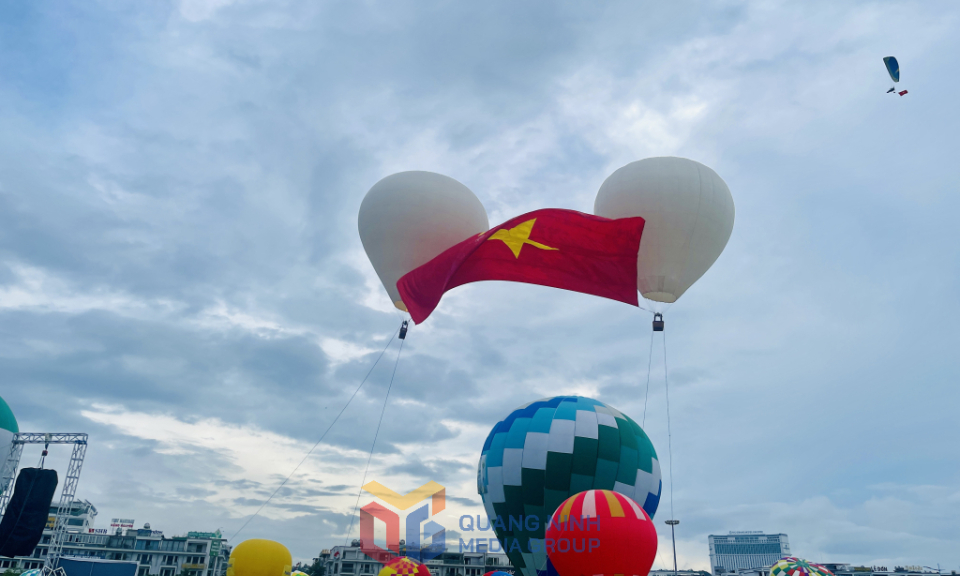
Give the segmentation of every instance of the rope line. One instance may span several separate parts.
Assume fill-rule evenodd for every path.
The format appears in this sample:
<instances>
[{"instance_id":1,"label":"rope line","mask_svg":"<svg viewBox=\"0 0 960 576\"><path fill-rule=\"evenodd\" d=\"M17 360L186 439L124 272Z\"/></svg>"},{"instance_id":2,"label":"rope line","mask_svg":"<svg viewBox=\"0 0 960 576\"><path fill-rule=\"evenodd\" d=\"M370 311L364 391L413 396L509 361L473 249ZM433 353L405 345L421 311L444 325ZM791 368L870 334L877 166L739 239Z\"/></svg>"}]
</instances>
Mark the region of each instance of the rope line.
<instances>
[{"instance_id":1,"label":"rope line","mask_svg":"<svg viewBox=\"0 0 960 576\"><path fill-rule=\"evenodd\" d=\"M363 489L379 433L394 380L405 340L401 339L393 371L389 383L382 407L380 416L364 472L354 509L344 543L345 547L350 535L356 517L360 499Z\"/></svg>"},{"instance_id":2,"label":"rope line","mask_svg":"<svg viewBox=\"0 0 960 576\"><path fill-rule=\"evenodd\" d=\"M652 354L654 339L654 334L651 330L650 347L648 357L648 370L646 382L643 417L641 428L645 425L645 420L647 409L651 372L652 362Z\"/></svg>"},{"instance_id":3,"label":"rope line","mask_svg":"<svg viewBox=\"0 0 960 576\"><path fill-rule=\"evenodd\" d=\"M669 393L668 371L667 362L666 339L666 332L663 332L663 338L665 381L666 403L668 435L668 444L670 484L670 500L671 520L675 519L674 513L673 492L672 451L672 440L670 412Z\"/></svg>"},{"instance_id":4,"label":"rope line","mask_svg":"<svg viewBox=\"0 0 960 576\"><path fill-rule=\"evenodd\" d=\"M260 507L234 534L231 538L231 541L257 516L276 495L279 491L293 476L323 440L341 416L368 379L372 372L383 356L396 336L399 332L399 327L388 340L386 345L377 358L359 385L355 390L346 403L318 440L289 475L280 484ZM401 350L403 341L401 339Z\"/></svg>"}]
</instances>

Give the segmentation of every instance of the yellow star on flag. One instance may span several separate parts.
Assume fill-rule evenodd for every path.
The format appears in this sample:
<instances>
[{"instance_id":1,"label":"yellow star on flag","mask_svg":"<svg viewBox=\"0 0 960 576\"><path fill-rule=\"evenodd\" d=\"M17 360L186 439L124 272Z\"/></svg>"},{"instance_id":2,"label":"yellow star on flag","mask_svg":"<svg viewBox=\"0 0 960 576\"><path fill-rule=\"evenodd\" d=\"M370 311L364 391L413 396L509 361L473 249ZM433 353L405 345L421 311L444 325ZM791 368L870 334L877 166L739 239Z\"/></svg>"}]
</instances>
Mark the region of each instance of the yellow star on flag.
<instances>
[{"instance_id":1,"label":"yellow star on flag","mask_svg":"<svg viewBox=\"0 0 960 576\"><path fill-rule=\"evenodd\" d=\"M510 229L502 229L498 230L488 238L488 241L493 240L499 240L504 242L511 250L518 260L522 248L526 243L539 249L546 250L560 250L557 248L553 248L529 239L533 227L537 219L531 219L520 224Z\"/></svg>"}]
</instances>

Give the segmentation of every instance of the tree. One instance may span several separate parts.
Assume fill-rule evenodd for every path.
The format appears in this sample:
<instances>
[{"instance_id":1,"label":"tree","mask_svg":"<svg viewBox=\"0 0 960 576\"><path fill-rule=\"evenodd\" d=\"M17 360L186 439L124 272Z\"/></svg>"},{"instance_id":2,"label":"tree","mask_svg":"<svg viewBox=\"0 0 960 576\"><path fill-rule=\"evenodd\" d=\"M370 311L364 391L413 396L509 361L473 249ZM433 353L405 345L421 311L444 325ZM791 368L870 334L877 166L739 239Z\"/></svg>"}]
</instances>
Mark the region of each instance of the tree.
<instances>
[{"instance_id":1,"label":"tree","mask_svg":"<svg viewBox=\"0 0 960 576\"><path fill-rule=\"evenodd\" d=\"M303 571L310 576L325 576L325 568L319 557L309 567L305 567Z\"/></svg>"}]
</instances>

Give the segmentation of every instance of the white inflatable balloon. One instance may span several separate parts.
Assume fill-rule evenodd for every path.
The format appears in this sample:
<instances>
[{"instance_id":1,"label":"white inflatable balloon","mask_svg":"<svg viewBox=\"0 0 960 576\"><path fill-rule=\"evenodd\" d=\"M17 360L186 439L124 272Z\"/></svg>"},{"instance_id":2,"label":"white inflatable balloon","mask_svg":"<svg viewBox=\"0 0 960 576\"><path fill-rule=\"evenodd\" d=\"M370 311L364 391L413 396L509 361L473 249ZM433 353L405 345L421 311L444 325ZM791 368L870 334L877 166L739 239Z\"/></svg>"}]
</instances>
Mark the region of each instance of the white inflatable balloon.
<instances>
[{"instance_id":1,"label":"white inflatable balloon","mask_svg":"<svg viewBox=\"0 0 960 576\"><path fill-rule=\"evenodd\" d=\"M382 179L369 190L361 204L358 221L360 237L366 253L392 301L397 308L406 311L396 286L397 281L405 274L429 261L447 249L466 239L489 229L489 221L484 207L472 191L458 181L443 175L420 170L393 174Z\"/></svg>"},{"instance_id":2,"label":"white inflatable balloon","mask_svg":"<svg viewBox=\"0 0 960 576\"><path fill-rule=\"evenodd\" d=\"M709 269L722 252L732 232L735 215L733 198L725 182L709 167L688 159L673 157L657 157L633 162L619 169L607 178L601 186L595 202L594 214L609 218L644 217L645 225L638 255L638 288L644 298L665 303L673 303Z\"/></svg>"}]
</instances>

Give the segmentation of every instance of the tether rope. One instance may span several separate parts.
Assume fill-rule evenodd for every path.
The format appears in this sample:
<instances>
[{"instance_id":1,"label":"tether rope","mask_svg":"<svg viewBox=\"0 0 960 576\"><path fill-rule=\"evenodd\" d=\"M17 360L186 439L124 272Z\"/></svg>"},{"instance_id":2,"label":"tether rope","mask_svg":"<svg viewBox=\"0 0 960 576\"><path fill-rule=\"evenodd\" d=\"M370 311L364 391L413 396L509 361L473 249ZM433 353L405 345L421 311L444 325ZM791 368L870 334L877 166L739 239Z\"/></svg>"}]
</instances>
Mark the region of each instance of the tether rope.
<instances>
[{"instance_id":1,"label":"tether rope","mask_svg":"<svg viewBox=\"0 0 960 576\"><path fill-rule=\"evenodd\" d=\"M648 356L648 370L646 382L643 417L641 428L645 425L645 420L647 409L649 390L652 362L652 354L654 339L654 334L651 330L650 346Z\"/></svg>"},{"instance_id":2,"label":"tether rope","mask_svg":"<svg viewBox=\"0 0 960 576\"><path fill-rule=\"evenodd\" d=\"M398 333L400 329L398 328L391 336L388 340L386 345L377 358L359 385L355 390L346 403L318 440L294 469L273 492L254 514L237 530L231 538L231 541L257 516L276 495L279 491L292 477L319 445L339 419L368 379ZM403 342L401 339L401 350Z\"/></svg>"},{"instance_id":3,"label":"tether rope","mask_svg":"<svg viewBox=\"0 0 960 576\"><path fill-rule=\"evenodd\" d=\"M349 538L359 505L360 500L374 450L381 426L385 411L399 363L400 357L405 340L401 339L393 371L389 383L382 407L380 416L364 472L354 509L351 519L350 524L345 536L344 547Z\"/></svg>"},{"instance_id":4,"label":"tether rope","mask_svg":"<svg viewBox=\"0 0 960 576\"><path fill-rule=\"evenodd\" d=\"M671 520L675 520L674 513L673 492L672 451L672 440L670 412L669 393L668 371L667 362L666 339L666 333L663 331L664 366L665 382L668 437L669 473L670 477L669 481L670 485L670 500Z\"/></svg>"}]
</instances>

